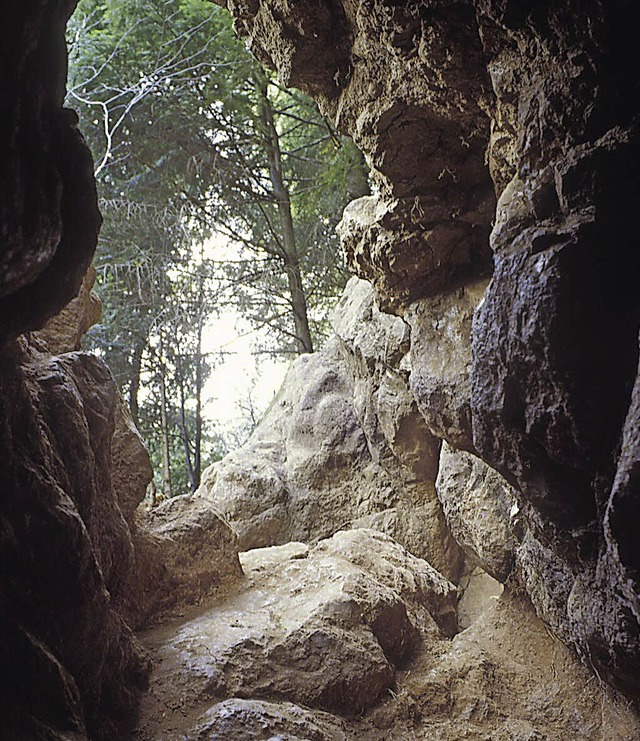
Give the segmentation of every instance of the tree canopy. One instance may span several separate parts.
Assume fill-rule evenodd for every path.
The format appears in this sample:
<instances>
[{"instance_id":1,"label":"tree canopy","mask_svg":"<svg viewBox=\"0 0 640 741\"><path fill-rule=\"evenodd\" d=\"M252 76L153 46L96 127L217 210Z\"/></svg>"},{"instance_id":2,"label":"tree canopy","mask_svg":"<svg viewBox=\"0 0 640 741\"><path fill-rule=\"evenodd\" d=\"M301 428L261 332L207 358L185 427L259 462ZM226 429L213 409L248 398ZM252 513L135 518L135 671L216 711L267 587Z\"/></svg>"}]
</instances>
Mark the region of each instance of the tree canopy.
<instances>
[{"instance_id":1,"label":"tree canopy","mask_svg":"<svg viewBox=\"0 0 640 741\"><path fill-rule=\"evenodd\" d=\"M361 156L351 142L340 138L312 101L298 91L285 89L249 55L233 32L227 11L201 0L81 0L69 26L70 67L68 103L79 111L82 129L94 153L104 222L96 259L105 318L89 337L93 346L107 358L158 463L164 463L163 489L178 492L198 486L206 431L202 411L202 388L213 361L203 353L203 333L211 316L232 305L261 332L260 350L281 353L310 352L327 331L327 314L346 278L333 228L348 201L367 191L367 179ZM215 451L214 441L207 440L204 447Z\"/></svg>"}]
</instances>

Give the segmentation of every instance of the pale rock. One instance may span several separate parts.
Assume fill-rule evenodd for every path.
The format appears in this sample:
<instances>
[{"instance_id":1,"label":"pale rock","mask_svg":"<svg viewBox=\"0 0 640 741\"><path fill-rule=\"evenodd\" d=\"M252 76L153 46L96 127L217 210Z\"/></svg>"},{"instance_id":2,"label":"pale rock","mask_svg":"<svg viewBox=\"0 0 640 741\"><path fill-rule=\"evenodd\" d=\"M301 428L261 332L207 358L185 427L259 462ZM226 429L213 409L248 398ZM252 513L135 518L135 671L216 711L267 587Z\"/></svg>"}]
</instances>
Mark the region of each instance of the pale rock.
<instances>
[{"instance_id":1,"label":"pale rock","mask_svg":"<svg viewBox=\"0 0 640 741\"><path fill-rule=\"evenodd\" d=\"M393 371L388 362L400 364L407 350L407 327L401 319L380 313L376 306L370 284L356 279L351 280L333 319L341 334L330 339L321 351L301 357L292 364L281 389L247 444L206 470L197 497L206 499L230 524L238 536L239 551L279 544L292 540L315 542L347 527L371 527L383 530L455 581L461 572L463 555L448 532L434 488L439 442L429 433L411 397L405 380L406 371ZM383 381L380 394L375 391L380 373L394 377Z\"/></svg>"},{"instance_id":2,"label":"pale rock","mask_svg":"<svg viewBox=\"0 0 640 741\"><path fill-rule=\"evenodd\" d=\"M54 355L80 350L82 336L94 325L100 321L102 310L101 302L92 290L96 277L96 269L90 265L85 275L76 297L71 300L59 313L47 321L43 328L32 333L32 337L45 345L48 352Z\"/></svg>"},{"instance_id":3,"label":"pale rock","mask_svg":"<svg viewBox=\"0 0 640 741\"><path fill-rule=\"evenodd\" d=\"M449 527L454 537L474 563L479 565L498 581L505 582L512 571L516 544L516 520L514 512L517 508L515 491L500 475L475 456L464 451L456 451L445 442L442 446L436 489Z\"/></svg>"},{"instance_id":4,"label":"pale rock","mask_svg":"<svg viewBox=\"0 0 640 741\"><path fill-rule=\"evenodd\" d=\"M458 604L458 626L461 631L467 628L492 607L503 592L503 585L479 567L475 566L469 573L462 574L458 587L461 595Z\"/></svg>"},{"instance_id":5,"label":"pale rock","mask_svg":"<svg viewBox=\"0 0 640 741\"><path fill-rule=\"evenodd\" d=\"M158 628L143 636L143 643L156 656L151 691L143 701L144 722L138 737L143 741L159 728L169 737L217 701L227 697L257 697L269 701L283 700L352 717L371 707L394 684L396 669L411 660L423 640L439 640L443 630L450 636L455 629L456 589L426 562L411 555L388 537L369 529L342 532L312 548L296 543L247 552L241 556L246 578L232 594L178 623ZM185 699L183 711L168 718L165 711L177 694Z\"/></svg>"},{"instance_id":6,"label":"pale rock","mask_svg":"<svg viewBox=\"0 0 640 741\"><path fill-rule=\"evenodd\" d=\"M173 498L148 511L141 508L136 512L134 542L136 553L135 571L129 588L128 619L138 628L181 614L185 609L226 590L243 576L238 557L237 539L230 527L206 501L194 499L187 495Z\"/></svg>"},{"instance_id":7,"label":"pale rock","mask_svg":"<svg viewBox=\"0 0 640 741\"><path fill-rule=\"evenodd\" d=\"M246 445L232 452L203 472L202 482L197 494L206 498L225 518L232 526L237 536L240 550L247 550L251 548L283 543L296 535L292 530L289 512L290 495L286 487L284 465L284 445L280 439L271 443L250 440Z\"/></svg>"},{"instance_id":8,"label":"pale rock","mask_svg":"<svg viewBox=\"0 0 640 741\"><path fill-rule=\"evenodd\" d=\"M437 472L440 441L429 431L419 411L408 384L410 365L410 327L404 320L380 311L372 285L366 281L352 277L332 315L332 326L338 338L346 367L354 382L354 403L370 447L378 458L389 464L389 451L419 480L434 481Z\"/></svg>"},{"instance_id":9,"label":"pale rock","mask_svg":"<svg viewBox=\"0 0 640 741\"><path fill-rule=\"evenodd\" d=\"M473 313L483 297L487 282L484 278L460 287L449 294L442 294L415 302L404 315L411 328L411 370L409 384L418 407L433 435L448 441L454 447L474 452L470 405L471 397L470 373L471 359L471 333Z\"/></svg>"},{"instance_id":10,"label":"pale rock","mask_svg":"<svg viewBox=\"0 0 640 741\"><path fill-rule=\"evenodd\" d=\"M412 738L439 741L458 741L466 738L482 741L512 740L523 741L570 738L582 741L633 741L640 737L640 723L637 715L627 702L596 679L571 651L553 637L523 596L506 589L503 595L484 611L470 627L457 635L451 642L437 641L427 643L424 650L398 678L395 698L388 699L368 715L369 729L357 729L352 736L359 741Z\"/></svg>"},{"instance_id":11,"label":"pale rock","mask_svg":"<svg viewBox=\"0 0 640 741\"><path fill-rule=\"evenodd\" d=\"M112 465L111 470L113 486L121 509L125 519L131 528L133 524L134 512L144 499L148 484L153 480L153 471L148 451L134 423L129 409L121 396L116 406L115 415L115 426L111 446Z\"/></svg>"},{"instance_id":12,"label":"pale rock","mask_svg":"<svg viewBox=\"0 0 640 741\"><path fill-rule=\"evenodd\" d=\"M263 741L267 738L272 741L348 741L344 729L344 723L337 717L321 711L312 711L291 703L283 702L275 703L259 700L234 698L218 703L204 713L193 732L186 737L186 741Z\"/></svg>"}]
</instances>

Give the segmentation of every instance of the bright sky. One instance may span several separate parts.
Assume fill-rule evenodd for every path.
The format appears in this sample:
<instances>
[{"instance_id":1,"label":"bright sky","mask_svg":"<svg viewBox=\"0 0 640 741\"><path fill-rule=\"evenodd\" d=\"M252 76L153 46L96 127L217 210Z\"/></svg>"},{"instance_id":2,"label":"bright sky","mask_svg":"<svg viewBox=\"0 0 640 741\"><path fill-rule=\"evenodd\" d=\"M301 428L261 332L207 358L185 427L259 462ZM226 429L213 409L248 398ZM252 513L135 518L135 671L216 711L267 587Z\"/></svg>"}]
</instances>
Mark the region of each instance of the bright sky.
<instances>
[{"instance_id":1,"label":"bright sky","mask_svg":"<svg viewBox=\"0 0 640 741\"><path fill-rule=\"evenodd\" d=\"M256 333L249 333L250 327L234 312L229 311L225 316L211 320L205 330L203 338L203 349L215 366L204 388L204 412L208 419L222 424L240 417L246 417L246 412L241 410L240 405L246 404L250 397L256 411L261 415L267 407L282 383L288 364L268 356L257 356L252 353L252 343ZM215 357L222 354L220 358Z\"/></svg>"},{"instance_id":2,"label":"bright sky","mask_svg":"<svg viewBox=\"0 0 640 741\"><path fill-rule=\"evenodd\" d=\"M239 425L249 417L248 405L250 401L259 420L281 385L289 363L268 355L255 355L251 349L258 335L232 306L228 305L223 316L211 319L205 328L203 339L203 348L214 368L204 387L203 402L203 415L222 429ZM211 239L205 247L206 256L217 260L237 257L235 250L222 239ZM270 331L266 327L262 332Z\"/></svg>"}]
</instances>

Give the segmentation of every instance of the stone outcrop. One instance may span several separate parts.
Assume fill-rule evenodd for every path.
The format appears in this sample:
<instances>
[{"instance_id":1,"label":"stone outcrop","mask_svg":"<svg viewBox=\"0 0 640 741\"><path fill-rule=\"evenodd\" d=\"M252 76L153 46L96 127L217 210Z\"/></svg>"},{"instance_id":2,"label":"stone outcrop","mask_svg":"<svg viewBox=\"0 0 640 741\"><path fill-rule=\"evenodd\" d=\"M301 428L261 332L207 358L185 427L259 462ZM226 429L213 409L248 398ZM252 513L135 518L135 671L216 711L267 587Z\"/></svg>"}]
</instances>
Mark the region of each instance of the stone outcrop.
<instances>
[{"instance_id":1,"label":"stone outcrop","mask_svg":"<svg viewBox=\"0 0 640 741\"><path fill-rule=\"evenodd\" d=\"M128 513L119 506L124 487L112 479L112 441L121 403L115 382L101 359L77 352L81 335L99 315L99 306L90 293L94 275L87 272L96 244L100 221L91 155L78 130L76 113L63 108L66 73L65 24L76 4L71 0L48 0L38 3L4 3L0 11L0 43L2 62L0 133L0 448L0 663L4 671L0 693L0 738L15 741L39 739L122 739L131 723L148 671L148 659L117 609L126 595L134 558L128 514L145 493L128 485ZM32 332L29 341L18 334Z\"/></svg>"},{"instance_id":2,"label":"stone outcrop","mask_svg":"<svg viewBox=\"0 0 640 741\"><path fill-rule=\"evenodd\" d=\"M19 678L14 685L4 683L3 701L8 705L0 723L3 738L63 738L65 732L75 731L77 738L107 739L122 736L135 711L137 694L146 682L147 659L114 605L122 594L135 559L129 530L111 483L111 441L119 396L114 380L105 365L96 357L77 352L55 357L36 351L21 340L3 355L0 366L0 438L3 454L0 460L1 509L0 514L0 560L2 564L0 595L3 627L0 652L6 679Z\"/></svg>"},{"instance_id":3,"label":"stone outcrop","mask_svg":"<svg viewBox=\"0 0 640 741\"><path fill-rule=\"evenodd\" d=\"M348 207L341 231L350 267L373 282L381 306L411 319L416 400L432 432L479 456L517 489L523 540L516 550L517 573L541 615L600 672L637 700L640 694L631 669L640 659L637 564L632 565L635 535L613 515L618 501L622 512L635 513L640 495L632 462L637 418L631 397L637 369L640 307L636 285L640 264L634 219L640 188L637 172L639 145L635 47L626 4L590 2L527 4L489 0L401 3L386 2L290 3L279 0L229 0L238 30L258 57L277 70L281 78L313 94L332 121L358 143L371 166L375 194ZM421 397L420 363L432 349L423 336L444 344L447 332L428 327L463 285L486 274L488 244L493 249L494 274L473 318L470 374L460 386L465 398L456 398L459 415L441 420ZM433 297L435 313L421 315L418 302Z\"/></svg>"},{"instance_id":4,"label":"stone outcrop","mask_svg":"<svg viewBox=\"0 0 640 741\"><path fill-rule=\"evenodd\" d=\"M493 185L484 159L490 132L491 85L472 3L459 2L397 3L386 2L290 3L285 0L229 0L227 5L235 17L237 31L247 39L249 49L266 65L276 68L283 82L299 87L316 98L334 123L353 138L370 162L375 196L361 198L346 209L344 223L344 247L350 269L376 286L382 307L400 311L411 301L438 291L452 282L490 269L488 238L495 205Z\"/></svg>"},{"instance_id":5,"label":"stone outcrop","mask_svg":"<svg viewBox=\"0 0 640 741\"><path fill-rule=\"evenodd\" d=\"M0 13L3 71L0 140L0 661L12 684L2 690L0 736L15 739L124 738L147 674L147 660L121 614L132 606L132 581L149 589L140 621L183 609L187 600L230 599L148 639L161 661L143 732L246 739L238 725L318 738L387 739L392 735L443 738L639 738L638 718L598 678L606 679L637 702L640 623L637 535L640 397L638 376L639 267L634 209L640 196L637 71L630 3L595 0L525 4L510 0L337 1L228 0L239 30L257 56L278 71L282 79L316 96L327 116L362 148L372 169L373 194L349 206L340 229L349 266L376 288L377 306L362 285L343 301L344 315L325 354L302 360L291 374L308 375L303 394L281 396L247 449L254 463L230 458L209 477L208 498L172 504L149 518L136 555L133 511L148 471L118 479L111 464L144 457L124 416L117 425L129 442L120 450L112 444L119 400L113 380L99 359L76 352L51 357L37 331L77 294L94 250L99 223L92 163L71 111L63 109L65 69L64 28L73 0L44 0L38 3L5 3ZM228 507L234 496L248 531L272 541L329 535L347 522L385 529L451 576L462 569L461 543L471 561L513 581L497 604L452 640L440 634L420 576L432 572L381 535L344 532L314 547L282 546L290 556L280 560L264 552L246 556L247 582L240 580L234 537L210 506ZM212 658L190 630L225 623L228 651ZM234 643L229 615L240 606L257 619L261 636ZM297 628L289 633L260 583L284 592ZM513 487L507 500L495 496L501 480L468 454L476 455ZM78 349L76 329L56 340L56 352ZM191 634L197 662L175 654ZM591 675L547 628L596 670ZM178 699L169 684L196 690ZM204 550L191 573L194 543ZM440 465L439 500L433 484Z\"/></svg>"},{"instance_id":6,"label":"stone outcrop","mask_svg":"<svg viewBox=\"0 0 640 741\"><path fill-rule=\"evenodd\" d=\"M353 278L333 314L334 336L320 352L299 358L290 369L281 390L247 444L206 470L198 496L206 498L237 532L240 551L293 541L314 542L346 527L372 527L389 534L415 554L426 559L456 583L462 571L464 555L450 535L435 490L440 441L430 432L409 390L408 328L401 318L382 314L376 306L372 289L369 283Z\"/></svg>"},{"instance_id":7,"label":"stone outcrop","mask_svg":"<svg viewBox=\"0 0 640 741\"><path fill-rule=\"evenodd\" d=\"M0 124L0 343L25 331L38 328L76 295L92 258L101 221L98 210L92 158L76 126L78 121L75 112L63 108L66 78L65 25L75 6L75 0L49 0L38 4L4 3L1 11L3 80L1 85L2 111Z\"/></svg>"},{"instance_id":8,"label":"stone outcrop","mask_svg":"<svg viewBox=\"0 0 640 741\"><path fill-rule=\"evenodd\" d=\"M472 562L502 583L506 582L512 572L518 533L518 508L515 492L499 474L470 453L454 450L445 441L442 446L436 490L448 525L455 539L465 551Z\"/></svg>"},{"instance_id":9,"label":"stone outcrop","mask_svg":"<svg viewBox=\"0 0 640 741\"><path fill-rule=\"evenodd\" d=\"M238 557L237 538L227 523L204 501L194 501L186 495L168 500L149 512L142 508L136 512L133 539L135 554L135 566L127 588L127 598L122 610L133 628L140 629L183 613L187 607L199 604L221 592L243 576Z\"/></svg>"},{"instance_id":10,"label":"stone outcrop","mask_svg":"<svg viewBox=\"0 0 640 741\"><path fill-rule=\"evenodd\" d=\"M298 543L251 551L240 556L246 576L229 594L173 623L147 632L141 639L156 658L150 693L144 698L136 738L142 741L210 740L240 741L271 738L313 739L317 741L383 741L387 739L431 738L452 741L467 737L487 741L503 738L573 738L584 741L599 737L632 741L640 732L638 719L630 708L590 674L567 648L553 638L526 598L508 590L469 628L452 639L447 637L456 600L451 586L425 562L412 556L387 537L366 529L342 532L312 548Z\"/></svg>"},{"instance_id":11,"label":"stone outcrop","mask_svg":"<svg viewBox=\"0 0 640 741\"><path fill-rule=\"evenodd\" d=\"M483 296L487 283L484 278L458 287L450 293L442 294L416 301L406 310L405 317L411 328L411 371L409 380L411 391L431 433L439 439L447 440L454 448L475 452L471 419L471 334L473 313Z\"/></svg>"},{"instance_id":12,"label":"stone outcrop","mask_svg":"<svg viewBox=\"0 0 640 741\"><path fill-rule=\"evenodd\" d=\"M84 277L78 293L60 312L47 321L42 329L31 333L31 339L44 344L48 352L54 355L81 350L81 339L88 330L101 319L102 307L99 299L92 291L96 278L96 269L90 266Z\"/></svg>"}]
</instances>

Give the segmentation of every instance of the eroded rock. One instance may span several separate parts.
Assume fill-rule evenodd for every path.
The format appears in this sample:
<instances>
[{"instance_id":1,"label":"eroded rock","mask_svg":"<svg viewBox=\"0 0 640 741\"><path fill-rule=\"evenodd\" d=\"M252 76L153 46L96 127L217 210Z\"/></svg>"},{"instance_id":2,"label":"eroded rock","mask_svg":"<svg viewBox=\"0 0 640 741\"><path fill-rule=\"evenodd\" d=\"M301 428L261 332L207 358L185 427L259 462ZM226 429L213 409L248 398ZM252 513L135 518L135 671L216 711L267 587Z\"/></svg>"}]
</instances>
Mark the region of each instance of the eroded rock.
<instances>
[{"instance_id":1,"label":"eroded rock","mask_svg":"<svg viewBox=\"0 0 640 741\"><path fill-rule=\"evenodd\" d=\"M55 314L76 295L95 251L100 223L92 158L77 127L78 120L75 112L63 108L66 78L65 25L76 3L72 0L34 4L5 4L0 13L3 53L2 115L0 119L0 319L0 341L38 327Z\"/></svg>"},{"instance_id":2,"label":"eroded rock","mask_svg":"<svg viewBox=\"0 0 640 741\"><path fill-rule=\"evenodd\" d=\"M152 728L162 728L169 738L185 724L184 717L162 718L163 710L178 693L185 699L184 716L198 715L218 700L233 696L285 701L353 716L376 704L382 693L393 686L396 668L405 665L416 652L421 641L455 631L456 589L426 562L413 557L388 537L374 531L358 530L339 533L312 549L300 543L251 551L241 555L246 581L238 592L181 623L157 629L144 637L144 644L153 652L156 661L153 678L153 693L143 700L144 737L154 738Z\"/></svg>"},{"instance_id":3,"label":"eroded rock","mask_svg":"<svg viewBox=\"0 0 640 741\"><path fill-rule=\"evenodd\" d=\"M490 599L471 627L451 639L442 636L423 609L444 597L447 614L453 594L443 595L431 568L383 536L365 531L342 532L313 549L295 543L242 554L247 580L240 590L181 623L152 631L144 641L161 657L152 680L152 693L145 700L136 738L199 741L242 741L253 738L380 741L390 738L430 738L453 741L469 736L484 741L500 738L560 738L569 734L581 741L599 738L633 741L640 732L640 722L626 702L599 683L551 633L536 615L526 597L507 589L501 598ZM374 702L368 692L378 692L376 661L381 656L403 657L401 667L392 669L393 685ZM347 693L326 692L333 682L348 683ZM318 711L316 704L325 704L331 698L331 712ZM417 631L406 633L406 616ZM363 700L367 706L354 717L354 711Z\"/></svg>"},{"instance_id":4,"label":"eroded rock","mask_svg":"<svg viewBox=\"0 0 640 741\"><path fill-rule=\"evenodd\" d=\"M233 0L228 4L236 20L236 28L259 59L277 70L282 80L311 93L338 127L353 138L371 165L375 195L355 202L347 209L341 230L349 266L355 274L374 283L382 307L399 312L413 300L435 292L467 276L489 271L488 235L495 203L493 188L484 160L490 125L488 115L491 87L472 5L454 2L402 4L369 1L365 6L349 0L328 6L306 1L293 6L280 0Z\"/></svg>"},{"instance_id":5,"label":"eroded rock","mask_svg":"<svg viewBox=\"0 0 640 741\"><path fill-rule=\"evenodd\" d=\"M415 302L406 313L406 318L411 328L411 372L409 380L411 390L420 411L433 435L448 441L452 446L473 452L474 448L471 420L471 333L473 313L482 299L487 283L483 279L461 286L452 292Z\"/></svg>"},{"instance_id":6,"label":"eroded rock","mask_svg":"<svg viewBox=\"0 0 640 741\"><path fill-rule=\"evenodd\" d=\"M148 662L128 627L113 607L111 593L115 598L123 589L133 565L133 550L129 529L119 507L110 478L111 447L118 391L110 372L98 357L75 352L58 358L40 354L21 341L0 360L0 432L3 454L0 464L0 487L4 495L0 523L2 617L9 636L19 637L1 645L3 666L14 666L21 681L3 692L12 714L3 722L17 722L2 729L11 738L21 738L24 731L23 719L34 713L34 738L46 737L43 728L53 723L54 732L74 731L79 739L85 732L93 739L110 739L124 734L134 712L138 693L145 682ZM34 702L31 688L24 694L26 678L33 672L40 672L37 685L47 700L40 711Z\"/></svg>"},{"instance_id":7,"label":"eroded rock","mask_svg":"<svg viewBox=\"0 0 640 741\"><path fill-rule=\"evenodd\" d=\"M134 513L144 499L147 487L153 478L153 471L149 454L131 416L131 413L123 399L119 397L116 407L114 433L111 443L112 466L111 471L114 490L121 510L130 528L134 528Z\"/></svg>"},{"instance_id":8,"label":"eroded rock","mask_svg":"<svg viewBox=\"0 0 640 741\"><path fill-rule=\"evenodd\" d=\"M263 60L317 98L328 115L360 145L372 167L374 194L349 206L341 229L350 267L373 282L381 305L412 320L413 393L430 430L456 447L476 453L520 491L520 520L530 537L522 547L520 570L540 613L549 615L560 634L636 698L625 668L638 663L637 564L633 559L635 535L615 516L615 502L634 519L638 497L633 473L621 491L620 477L633 471L627 448L620 459L620 444L634 439L625 420L636 419L630 405L638 358L640 252L636 244L635 207L640 192L638 116L635 44L627 13L597 1L531 6L513 1L477 0L467 3L338 2L310 40L310 26L291 22L313 3L297 3L295 13L281 0L231 1L239 31ZM420 364L435 347L428 333L441 319L439 312L420 314L422 300L455 304L456 286L481 276L488 244L494 251L494 275L474 317L471 372L464 354L448 353L444 389L428 367L422 379ZM339 62L318 72L313 56L300 53L311 43L317 55L334 47L339 44ZM425 335L424 351L414 352Z\"/></svg>"},{"instance_id":9,"label":"eroded rock","mask_svg":"<svg viewBox=\"0 0 640 741\"><path fill-rule=\"evenodd\" d=\"M44 345L50 354L55 355L81 350L81 339L88 330L101 319L102 306L99 299L92 290L96 277L95 267L91 266L84 277L78 293L60 312L47 321L43 328L31 334L31 338Z\"/></svg>"},{"instance_id":10,"label":"eroded rock","mask_svg":"<svg viewBox=\"0 0 640 741\"><path fill-rule=\"evenodd\" d=\"M188 607L199 604L224 590L243 576L238 558L237 538L226 522L203 500L193 500L190 495L169 499L150 511L140 510L136 513L134 539L136 566L129 587L127 617L137 629L183 613Z\"/></svg>"},{"instance_id":11,"label":"eroded rock","mask_svg":"<svg viewBox=\"0 0 640 741\"><path fill-rule=\"evenodd\" d=\"M436 489L449 527L454 537L474 563L480 566L497 580L504 583L512 571L516 541L515 535L518 507L514 491L500 475L470 453L453 450L447 443L443 443Z\"/></svg>"},{"instance_id":12,"label":"eroded rock","mask_svg":"<svg viewBox=\"0 0 640 741\"><path fill-rule=\"evenodd\" d=\"M261 741L268 733L270 738L278 738L293 741L304 739L308 741L346 741L343 722L338 718L327 713L305 709L291 703L282 702L274 703L264 701L233 698L216 704L203 714L194 731L187 736L188 741Z\"/></svg>"},{"instance_id":13,"label":"eroded rock","mask_svg":"<svg viewBox=\"0 0 640 741\"><path fill-rule=\"evenodd\" d=\"M296 540L314 542L347 527L371 527L390 534L417 555L425 558L453 581L461 574L463 554L448 532L434 486L440 442L428 430L408 390L407 371L399 368L408 349L406 327L401 319L382 314L376 307L370 284L353 279L333 316L338 334L319 352L299 358L291 367L279 393L247 444L206 470L198 496L206 498L237 532L240 551Z\"/></svg>"}]
</instances>

